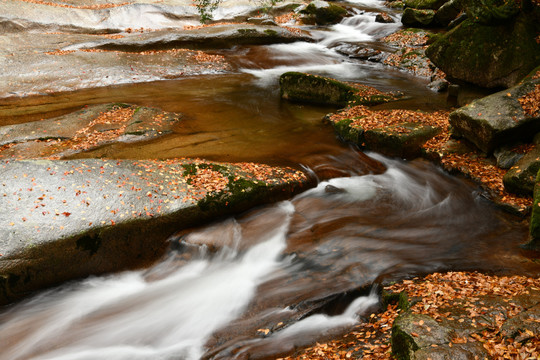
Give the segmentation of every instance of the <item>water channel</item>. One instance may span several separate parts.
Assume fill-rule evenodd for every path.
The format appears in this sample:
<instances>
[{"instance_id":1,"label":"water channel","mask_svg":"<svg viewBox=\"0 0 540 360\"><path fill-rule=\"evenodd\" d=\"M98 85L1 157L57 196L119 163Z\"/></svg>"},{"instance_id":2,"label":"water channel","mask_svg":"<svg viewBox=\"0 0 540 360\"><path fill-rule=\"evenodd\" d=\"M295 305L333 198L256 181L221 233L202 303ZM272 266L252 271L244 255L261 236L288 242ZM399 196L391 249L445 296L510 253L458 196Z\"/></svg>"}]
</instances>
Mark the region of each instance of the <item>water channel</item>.
<instances>
[{"instance_id":1,"label":"water channel","mask_svg":"<svg viewBox=\"0 0 540 360\"><path fill-rule=\"evenodd\" d=\"M183 230L171 238L171 252L151 268L76 281L42 293L4 309L0 312L0 359L12 360L25 359L224 359L271 358L339 332L354 324L378 305L376 290L383 282L435 271L456 270L478 270L493 273L539 276L540 270L517 246L528 238L525 224L492 206L474 185L448 175L432 165L419 160L408 163L371 153L365 154L338 141L331 128L320 121L325 114L336 109L287 103L279 99L278 76L288 70L312 71L389 90L405 92L412 99L387 106L432 110L446 106L445 97L426 89L427 81L377 64L348 59L331 49L340 42L371 42L398 26L374 23L372 13L383 6L377 0L358 5L358 14L331 28L317 31L318 43L244 47L217 51L235 64L235 73L208 75L172 81L128 85L4 101L2 109L21 108L21 115L8 121L19 122L62 114L86 104L120 101L158 107L186 115L172 134L153 142L111 145L78 156L122 158L156 158L197 157L218 161L251 161L299 167L312 171L321 180L318 186L287 201L255 209L196 229Z\"/></svg>"}]
</instances>

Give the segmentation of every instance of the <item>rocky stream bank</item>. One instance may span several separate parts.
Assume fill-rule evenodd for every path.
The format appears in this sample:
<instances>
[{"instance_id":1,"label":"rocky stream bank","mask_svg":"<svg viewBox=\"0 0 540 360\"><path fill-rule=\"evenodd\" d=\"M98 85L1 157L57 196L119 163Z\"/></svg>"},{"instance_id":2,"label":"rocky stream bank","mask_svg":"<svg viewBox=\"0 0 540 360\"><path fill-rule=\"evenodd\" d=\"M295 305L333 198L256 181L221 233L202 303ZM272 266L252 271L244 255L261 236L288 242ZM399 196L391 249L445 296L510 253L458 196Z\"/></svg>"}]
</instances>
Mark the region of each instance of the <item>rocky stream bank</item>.
<instances>
[{"instance_id":1,"label":"rocky stream bank","mask_svg":"<svg viewBox=\"0 0 540 360\"><path fill-rule=\"evenodd\" d=\"M249 163L232 164L193 159L144 160L74 159L76 155L115 142L144 141L170 133L183 115L128 103L96 105L46 120L7 125L0 128L1 183L0 206L5 215L0 221L0 304L16 300L36 290L76 278L141 266L157 259L167 249L166 239L180 227L185 228L272 201L283 200L313 185L314 180L296 169ZM439 164L449 172L467 175L483 187L485 196L514 213L526 217L532 209L531 237L527 247L538 250L540 190L532 197L540 164L537 134L540 130L538 2L526 0L514 3L495 3L486 8L473 2L397 1L388 4L394 9L404 8L402 22L414 29L404 29L384 39L388 48L372 49L350 44L340 44L339 52L353 58L384 64L432 80L430 86L437 91L448 91L449 98L462 108L430 113L398 108L408 94L384 92L370 87L297 72L281 75L282 97L294 101L345 106L342 110L324 117L342 139L362 148L405 159L423 157ZM52 93L124 83L132 83L230 71L233 65L213 50L241 44L264 44L314 40L308 33L277 23L333 24L347 16L347 4L284 2L261 21L260 8L248 2L240 15L236 3L225 4L214 25L198 26L196 10L187 2L166 1L94 4L89 7L63 2L4 1L0 3L0 21L5 85L0 90L2 98ZM381 296L381 309L342 339L308 348L296 358L389 358L412 359L538 357L539 280L523 277L500 277L471 273L435 274L386 286ZM463 96L469 84L488 88L491 95L473 101ZM471 47L463 47L467 34L474 34ZM388 14L380 13L380 22L392 21ZM271 333L271 329L262 329L261 338ZM136 18L147 19L142 23L125 20Z\"/></svg>"}]
</instances>

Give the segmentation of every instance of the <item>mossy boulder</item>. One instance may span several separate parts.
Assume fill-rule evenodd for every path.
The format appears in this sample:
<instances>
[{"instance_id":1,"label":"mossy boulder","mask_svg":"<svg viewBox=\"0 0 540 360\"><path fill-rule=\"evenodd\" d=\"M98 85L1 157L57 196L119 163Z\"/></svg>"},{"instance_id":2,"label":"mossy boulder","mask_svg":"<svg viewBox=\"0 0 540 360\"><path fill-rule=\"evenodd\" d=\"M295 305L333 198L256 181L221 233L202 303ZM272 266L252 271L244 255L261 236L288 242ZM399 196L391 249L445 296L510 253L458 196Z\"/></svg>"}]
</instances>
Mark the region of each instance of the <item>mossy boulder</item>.
<instances>
[{"instance_id":1,"label":"mossy boulder","mask_svg":"<svg viewBox=\"0 0 540 360\"><path fill-rule=\"evenodd\" d=\"M538 250L540 250L540 171L536 175L533 199L532 213L531 215L529 231L530 235L530 241L524 246L526 247Z\"/></svg>"},{"instance_id":2,"label":"mossy boulder","mask_svg":"<svg viewBox=\"0 0 540 360\"><path fill-rule=\"evenodd\" d=\"M439 9L442 5L448 1L449 0L405 0L404 3L407 8L420 9L428 9L435 10Z\"/></svg>"},{"instance_id":3,"label":"mossy boulder","mask_svg":"<svg viewBox=\"0 0 540 360\"><path fill-rule=\"evenodd\" d=\"M536 147L522 158L513 166L508 171L503 178L503 182L505 189L509 192L524 195L532 195L534 190L537 174L540 169L540 147Z\"/></svg>"},{"instance_id":4,"label":"mossy boulder","mask_svg":"<svg viewBox=\"0 0 540 360\"><path fill-rule=\"evenodd\" d=\"M425 348L429 348L432 344L439 346L450 342L452 335L452 331L442 326L436 321L427 315L405 312L396 318L392 327L392 333L391 337L392 351L393 356L401 360L416 359L415 352Z\"/></svg>"},{"instance_id":5,"label":"mossy boulder","mask_svg":"<svg viewBox=\"0 0 540 360\"><path fill-rule=\"evenodd\" d=\"M447 26L458 17L462 10L462 0L450 0L442 5L437 11L434 17L434 20L437 25L445 27Z\"/></svg>"},{"instance_id":6,"label":"mossy boulder","mask_svg":"<svg viewBox=\"0 0 540 360\"><path fill-rule=\"evenodd\" d=\"M531 78L510 89L501 91L475 101L451 113L449 119L454 136L464 137L485 153L489 153L503 145L519 141L528 142L534 134L540 131L540 111L535 113L525 110L520 102L535 90L540 83L540 78L533 79Z\"/></svg>"},{"instance_id":7,"label":"mossy boulder","mask_svg":"<svg viewBox=\"0 0 540 360\"><path fill-rule=\"evenodd\" d=\"M440 36L426 49L426 53L432 62L452 79L468 82L483 87L492 88L513 86L540 63L540 44L537 43L536 38L540 29L540 22L531 14L522 13L511 20L499 25L487 25L476 22L469 18L444 35Z\"/></svg>"},{"instance_id":8,"label":"mossy boulder","mask_svg":"<svg viewBox=\"0 0 540 360\"><path fill-rule=\"evenodd\" d=\"M403 13L401 21L402 21L403 25L411 27L420 27L418 28L427 27L431 27L435 25L434 21L435 11L428 9L420 9L406 8Z\"/></svg>"},{"instance_id":9,"label":"mossy boulder","mask_svg":"<svg viewBox=\"0 0 540 360\"><path fill-rule=\"evenodd\" d=\"M340 22L347 14L347 10L340 6L320 0L317 0L312 2L308 5L302 10L299 10L302 15L302 21L307 24L313 24L322 25L335 24Z\"/></svg>"},{"instance_id":10,"label":"mossy boulder","mask_svg":"<svg viewBox=\"0 0 540 360\"><path fill-rule=\"evenodd\" d=\"M354 86L334 79L310 74L295 72L288 72L281 75L279 82L281 97L288 100L292 101L309 103L321 105L328 105L345 106L349 104L368 105L374 105L387 102L396 98L394 94L383 93L370 88L359 85ZM369 94L365 93L369 90Z\"/></svg>"},{"instance_id":11,"label":"mossy boulder","mask_svg":"<svg viewBox=\"0 0 540 360\"><path fill-rule=\"evenodd\" d=\"M422 145L430 139L437 135L441 131L440 128L435 127L418 123L403 123L401 124L378 128L365 131L363 135L365 145L368 149L379 152L385 155L390 156L404 158L414 158L420 156L422 151Z\"/></svg>"}]
</instances>

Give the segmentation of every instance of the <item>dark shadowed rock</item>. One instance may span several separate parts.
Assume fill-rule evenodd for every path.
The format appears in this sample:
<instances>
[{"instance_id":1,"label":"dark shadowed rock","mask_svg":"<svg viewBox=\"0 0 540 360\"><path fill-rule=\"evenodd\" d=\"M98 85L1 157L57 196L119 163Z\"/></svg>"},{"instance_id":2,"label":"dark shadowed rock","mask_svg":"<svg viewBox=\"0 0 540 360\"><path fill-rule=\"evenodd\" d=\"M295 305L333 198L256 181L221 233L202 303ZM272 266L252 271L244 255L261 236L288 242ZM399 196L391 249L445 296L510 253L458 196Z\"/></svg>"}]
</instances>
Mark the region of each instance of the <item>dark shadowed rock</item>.
<instances>
[{"instance_id":1,"label":"dark shadowed rock","mask_svg":"<svg viewBox=\"0 0 540 360\"><path fill-rule=\"evenodd\" d=\"M439 9L442 5L446 3L448 0L405 0L404 3L406 7L416 9L428 9L435 10Z\"/></svg>"},{"instance_id":2,"label":"dark shadowed rock","mask_svg":"<svg viewBox=\"0 0 540 360\"><path fill-rule=\"evenodd\" d=\"M540 78L525 81L510 89L501 91L473 102L451 113L449 120L454 135L464 137L486 153L490 153L496 148L508 143L531 140L533 135L540 130L540 113L528 112L523 108L519 100L535 91L536 86L540 85Z\"/></svg>"},{"instance_id":3,"label":"dark shadowed rock","mask_svg":"<svg viewBox=\"0 0 540 360\"><path fill-rule=\"evenodd\" d=\"M461 2L464 0L450 0L442 5L437 11L434 17L434 21L439 25L445 27L449 25L452 21L456 19L461 12L462 8Z\"/></svg>"},{"instance_id":4,"label":"dark shadowed rock","mask_svg":"<svg viewBox=\"0 0 540 360\"><path fill-rule=\"evenodd\" d=\"M315 24L322 25L335 24L340 22L347 14L347 10L340 6L325 1L319 0L313 1L302 10L300 10L300 13L303 14L302 21L307 24Z\"/></svg>"},{"instance_id":5,"label":"dark shadowed rock","mask_svg":"<svg viewBox=\"0 0 540 360\"><path fill-rule=\"evenodd\" d=\"M502 147L494 151L494 156L497 161L497 166L502 169L509 169L517 163L524 155L520 153L513 152L509 147Z\"/></svg>"},{"instance_id":6,"label":"dark shadowed rock","mask_svg":"<svg viewBox=\"0 0 540 360\"><path fill-rule=\"evenodd\" d=\"M308 185L309 181L303 173L287 168L276 168L264 165L211 163L198 160L173 159L165 161L132 161L88 159L84 160L52 161L43 160L25 161L5 161L0 164L0 208L3 215L0 220L0 304L22 297L32 291L72 279L144 265L162 255L167 245L166 239L176 231L219 216L245 210L258 204L277 201L287 197Z\"/></svg>"},{"instance_id":7,"label":"dark shadowed rock","mask_svg":"<svg viewBox=\"0 0 540 360\"><path fill-rule=\"evenodd\" d=\"M538 250L540 251L540 171L536 175L533 197L533 203L529 229L530 240L525 246L525 247Z\"/></svg>"},{"instance_id":8,"label":"dark shadowed rock","mask_svg":"<svg viewBox=\"0 0 540 360\"><path fill-rule=\"evenodd\" d=\"M401 21L405 26L422 28L423 27L430 27L434 26L434 21L435 11L428 9L420 9L406 8L403 13Z\"/></svg>"},{"instance_id":9,"label":"dark shadowed rock","mask_svg":"<svg viewBox=\"0 0 540 360\"><path fill-rule=\"evenodd\" d=\"M530 15L521 14L521 15L509 21L496 25L486 25L468 19L447 33L438 37L428 48L426 52L431 61L451 78L471 83L483 87L493 88L500 87L512 87L540 63L540 46L535 39L538 33L539 22Z\"/></svg>"},{"instance_id":10,"label":"dark shadowed rock","mask_svg":"<svg viewBox=\"0 0 540 360\"><path fill-rule=\"evenodd\" d=\"M540 169L540 148L536 147L535 148L515 163L508 171L503 178L503 182L505 189L509 192L524 195L532 195L534 188L537 174Z\"/></svg>"},{"instance_id":11,"label":"dark shadowed rock","mask_svg":"<svg viewBox=\"0 0 540 360\"><path fill-rule=\"evenodd\" d=\"M376 15L375 20L376 22L381 23L393 23L395 22L393 18L386 13L380 13Z\"/></svg>"}]
</instances>

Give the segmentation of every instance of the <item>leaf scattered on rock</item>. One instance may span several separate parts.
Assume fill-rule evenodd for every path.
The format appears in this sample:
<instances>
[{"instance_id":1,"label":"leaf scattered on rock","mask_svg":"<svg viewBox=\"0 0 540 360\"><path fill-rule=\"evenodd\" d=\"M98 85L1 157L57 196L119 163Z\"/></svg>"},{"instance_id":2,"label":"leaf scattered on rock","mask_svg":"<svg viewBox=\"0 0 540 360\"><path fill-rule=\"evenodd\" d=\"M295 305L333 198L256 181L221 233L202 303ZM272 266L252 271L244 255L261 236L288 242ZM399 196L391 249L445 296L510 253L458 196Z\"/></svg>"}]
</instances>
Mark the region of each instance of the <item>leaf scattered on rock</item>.
<instances>
[{"instance_id":1,"label":"leaf scattered on rock","mask_svg":"<svg viewBox=\"0 0 540 360\"><path fill-rule=\"evenodd\" d=\"M438 321L453 319L453 321L462 322L470 320L479 324L487 310L478 298L482 296L501 296L505 305L504 311L510 319L525 310L514 306L511 299L518 296L526 296L531 288L540 289L540 279L521 276L491 276L478 273L456 272L436 273L423 277L403 281L385 288L385 290L397 293L404 291L411 297L422 298L410 308L413 313L428 315ZM314 346L302 350L293 355L281 359L285 360L359 359L383 360L392 359L390 338L393 322L400 313L396 304L390 304L384 311L370 316L369 321L356 326L341 338L325 343L318 343ZM467 337L461 336L454 337L448 345L470 342L476 342L485 348L493 359L537 359L540 355L540 337L528 335L521 342L505 336L501 331L502 321L492 326L483 328ZM455 318L445 309L456 300L463 300L466 317ZM426 326L419 322L417 326ZM439 346L434 344L434 348Z\"/></svg>"},{"instance_id":2,"label":"leaf scattered on rock","mask_svg":"<svg viewBox=\"0 0 540 360\"><path fill-rule=\"evenodd\" d=\"M528 115L532 117L536 117L536 116L540 115L540 85L539 83L532 91L521 97L518 100L524 112Z\"/></svg>"}]
</instances>

